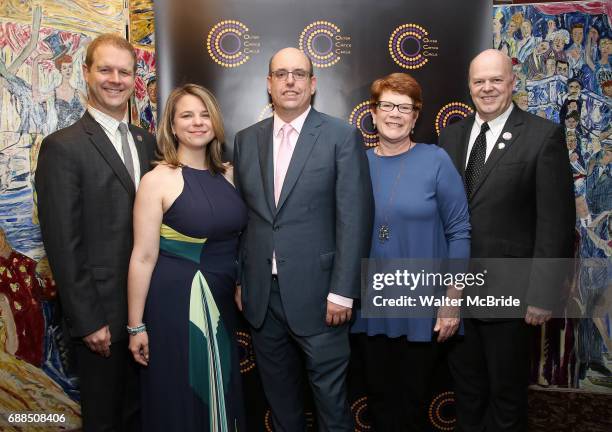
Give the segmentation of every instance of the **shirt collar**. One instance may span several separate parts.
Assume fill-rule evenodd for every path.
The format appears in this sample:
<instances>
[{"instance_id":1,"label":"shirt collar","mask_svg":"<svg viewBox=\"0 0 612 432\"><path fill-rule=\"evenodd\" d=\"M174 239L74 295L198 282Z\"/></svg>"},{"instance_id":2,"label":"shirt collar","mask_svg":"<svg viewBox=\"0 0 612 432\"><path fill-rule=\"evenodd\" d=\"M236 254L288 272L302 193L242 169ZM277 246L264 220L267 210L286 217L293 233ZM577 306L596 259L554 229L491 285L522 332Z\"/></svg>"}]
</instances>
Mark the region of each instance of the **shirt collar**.
<instances>
[{"instance_id":1,"label":"shirt collar","mask_svg":"<svg viewBox=\"0 0 612 432\"><path fill-rule=\"evenodd\" d=\"M311 106L308 106L307 110L306 110L301 114L289 123L294 129L297 133L299 135L307 117L311 109ZM275 137L279 135L281 128L287 123L281 119L275 112L274 114L273 133Z\"/></svg>"},{"instance_id":2,"label":"shirt collar","mask_svg":"<svg viewBox=\"0 0 612 432\"><path fill-rule=\"evenodd\" d=\"M512 102L509 107L499 116L492 120L487 122L490 130L503 128L503 127L510 115L514 107ZM480 117L478 113L476 113L475 120L476 125L480 128L485 121Z\"/></svg>"},{"instance_id":3,"label":"shirt collar","mask_svg":"<svg viewBox=\"0 0 612 432\"><path fill-rule=\"evenodd\" d=\"M124 123L128 124L128 116L127 109L122 121L119 121L112 117L88 104L87 109L91 116L106 130L110 133L114 134L118 128L119 124L123 122Z\"/></svg>"}]
</instances>

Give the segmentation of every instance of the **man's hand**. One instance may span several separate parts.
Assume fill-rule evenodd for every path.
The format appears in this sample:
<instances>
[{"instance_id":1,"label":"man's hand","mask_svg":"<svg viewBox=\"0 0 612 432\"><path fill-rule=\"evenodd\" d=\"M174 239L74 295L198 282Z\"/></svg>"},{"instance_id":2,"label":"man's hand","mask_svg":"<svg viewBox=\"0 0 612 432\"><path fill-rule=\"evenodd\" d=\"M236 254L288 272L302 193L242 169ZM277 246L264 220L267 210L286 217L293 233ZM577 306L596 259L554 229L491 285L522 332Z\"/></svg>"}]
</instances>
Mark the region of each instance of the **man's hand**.
<instances>
[{"instance_id":1,"label":"man's hand","mask_svg":"<svg viewBox=\"0 0 612 432\"><path fill-rule=\"evenodd\" d=\"M338 326L346 322L351 319L352 313L352 308L342 306L334 303L328 300L327 305L326 324L329 326Z\"/></svg>"},{"instance_id":2,"label":"man's hand","mask_svg":"<svg viewBox=\"0 0 612 432\"><path fill-rule=\"evenodd\" d=\"M234 300L238 309L242 312L243 308L242 309L241 292L241 285L239 284L237 284L235 288Z\"/></svg>"},{"instance_id":3,"label":"man's hand","mask_svg":"<svg viewBox=\"0 0 612 432\"><path fill-rule=\"evenodd\" d=\"M460 308L455 306L443 306L438 309L436 322L433 331L438 333L437 342L443 342L455 334L460 324L459 312Z\"/></svg>"},{"instance_id":4,"label":"man's hand","mask_svg":"<svg viewBox=\"0 0 612 432\"><path fill-rule=\"evenodd\" d=\"M525 322L529 324L534 326L543 324L550 319L552 315L552 311L544 309L539 308L534 306L528 306L527 311L525 317Z\"/></svg>"},{"instance_id":5,"label":"man's hand","mask_svg":"<svg viewBox=\"0 0 612 432\"><path fill-rule=\"evenodd\" d=\"M111 335L108 324L94 332L82 338L83 341L90 350L104 357L110 357L111 352L110 348L111 342Z\"/></svg>"}]
</instances>

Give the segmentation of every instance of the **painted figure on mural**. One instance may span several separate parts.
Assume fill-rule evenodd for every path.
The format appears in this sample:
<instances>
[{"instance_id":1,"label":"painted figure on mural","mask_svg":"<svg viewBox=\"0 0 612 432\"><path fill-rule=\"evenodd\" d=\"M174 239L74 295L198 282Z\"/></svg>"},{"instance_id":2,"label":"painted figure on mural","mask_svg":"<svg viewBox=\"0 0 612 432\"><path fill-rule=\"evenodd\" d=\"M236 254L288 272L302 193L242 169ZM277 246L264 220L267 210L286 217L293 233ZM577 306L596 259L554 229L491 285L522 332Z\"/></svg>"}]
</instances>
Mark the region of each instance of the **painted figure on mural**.
<instances>
[{"instance_id":1,"label":"painted figure on mural","mask_svg":"<svg viewBox=\"0 0 612 432\"><path fill-rule=\"evenodd\" d=\"M10 304L15 323L16 331L15 335L19 340L19 347L15 355L37 367L41 367L43 360L45 324L41 302L45 285L41 285L36 273L36 261L14 250L5 235L4 231L0 226L0 292L5 295ZM55 287L48 287L52 290L46 294L51 298L55 296Z\"/></svg>"},{"instance_id":2,"label":"painted figure on mural","mask_svg":"<svg viewBox=\"0 0 612 432\"><path fill-rule=\"evenodd\" d=\"M531 21L526 19L522 22L520 31L521 35L521 39L517 43L517 55L516 57L521 63L524 62L539 40L533 36L532 31L533 25Z\"/></svg>"},{"instance_id":3,"label":"painted figure on mural","mask_svg":"<svg viewBox=\"0 0 612 432\"><path fill-rule=\"evenodd\" d=\"M31 85L18 75L17 72L35 49L38 41L42 17L42 8L36 5L33 9L32 24L30 32L30 36L19 52L14 56L14 60L8 65L0 57L0 83L11 95L17 101L14 105L19 117L19 124L16 128L16 132L20 133L27 133L40 131L44 123L45 117L41 107L34 103L32 99L32 94Z\"/></svg>"},{"instance_id":4,"label":"painted figure on mural","mask_svg":"<svg viewBox=\"0 0 612 432\"><path fill-rule=\"evenodd\" d=\"M152 133L155 133L156 129L157 105L157 82L154 76L147 81L146 88L148 99L146 103L140 112L140 126Z\"/></svg>"},{"instance_id":5,"label":"painted figure on mural","mask_svg":"<svg viewBox=\"0 0 612 432\"><path fill-rule=\"evenodd\" d=\"M602 94L602 89L601 84L609 79L610 75L612 72L612 67L609 61L609 57L612 52L612 39L608 37L600 37L598 46L599 48L598 59L593 58L591 49L595 43L594 33L589 33L589 38L587 39L586 64L592 73L587 74L588 78L585 84L593 91Z\"/></svg>"},{"instance_id":6,"label":"painted figure on mural","mask_svg":"<svg viewBox=\"0 0 612 432\"><path fill-rule=\"evenodd\" d=\"M49 123L54 123L49 126L49 132L69 126L79 119L82 115L85 109L86 101L86 95L80 90L74 87L70 81L73 74L73 57L67 54L60 54L56 58L54 53L37 54L32 63L32 91L34 100L39 103L45 102L50 99L52 109L54 110L53 116L48 112ZM52 61L56 69L61 76L61 83L53 89L46 91L40 88L39 72L39 64L43 61Z\"/></svg>"},{"instance_id":7,"label":"painted figure on mural","mask_svg":"<svg viewBox=\"0 0 612 432\"><path fill-rule=\"evenodd\" d=\"M504 35L502 35L502 31L505 25L505 19L502 12L500 12L495 14L492 21L493 25L493 46L497 49L507 54L509 53L510 49L509 45L505 39Z\"/></svg>"},{"instance_id":8,"label":"painted figure on mural","mask_svg":"<svg viewBox=\"0 0 612 432\"><path fill-rule=\"evenodd\" d=\"M571 28L571 37L572 43L566 50L566 56L570 67L576 76L584 64L585 59L584 36L584 24L580 22L575 24Z\"/></svg>"}]
</instances>

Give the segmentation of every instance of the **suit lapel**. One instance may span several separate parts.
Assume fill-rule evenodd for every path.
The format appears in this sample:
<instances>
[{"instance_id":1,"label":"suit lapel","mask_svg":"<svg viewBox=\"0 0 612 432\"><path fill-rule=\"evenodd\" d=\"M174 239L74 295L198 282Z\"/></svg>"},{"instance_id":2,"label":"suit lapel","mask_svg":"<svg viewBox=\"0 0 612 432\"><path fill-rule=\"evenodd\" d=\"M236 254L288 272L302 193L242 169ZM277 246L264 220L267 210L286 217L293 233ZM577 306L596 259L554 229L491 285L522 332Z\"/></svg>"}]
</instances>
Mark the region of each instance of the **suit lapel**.
<instances>
[{"instance_id":1,"label":"suit lapel","mask_svg":"<svg viewBox=\"0 0 612 432\"><path fill-rule=\"evenodd\" d=\"M515 105L504 126L500 135L494 145L493 149L486 162L480 177L473 190L472 197L474 197L493 169L510 149L521 133L523 121L522 111L517 107ZM504 135L509 138L505 139L504 140Z\"/></svg>"},{"instance_id":2,"label":"suit lapel","mask_svg":"<svg viewBox=\"0 0 612 432\"><path fill-rule=\"evenodd\" d=\"M301 131L292 156L283 184L277 207L277 213L282 206L295 185L314 146L319 135L322 122L321 118L317 111L312 108L306 119Z\"/></svg>"},{"instance_id":3,"label":"suit lapel","mask_svg":"<svg viewBox=\"0 0 612 432\"><path fill-rule=\"evenodd\" d=\"M140 130L139 130L129 123L129 129L134 139L134 142L137 150L140 168L140 178L149 171L151 161L149 160L149 156L145 148L145 138Z\"/></svg>"},{"instance_id":4,"label":"suit lapel","mask_svg":"<svg viewBox=\"0 0 612 432\"><path fill-rule=\"evenodd\" d=\"M273 154L273 116L258 129L257 142L259 149L259 153L261 176L266 201L270 210L271 214L275 214L274 191L274 177Z\"/></svg>"},{"instance_id":5,"label":"suit lapel","mask_svg":"<svg viewBox=\"0 0 612 432\"><path fill-rule=\"evenodd\" d=\"M87 111L81 119L85 131L89 136L90 140L114 172L121 183L132 198L135 196L135 187L124 164L116 150L101 127Z\"/></svg>"},{"instance_id":6,"label":"suit lapel","mask_svg":"<svg viewBox=\"0 0 612 432\"><path fill-rule=\"evenodd\" d=\"M459 156L459 171L462 178L464 177L465 170L467 162L469 156L467 153L470 135L471 130L476 117L472 116L470 119L462 123L462 127L460 139L458 158Z\"/></svg>"}]
</instances>

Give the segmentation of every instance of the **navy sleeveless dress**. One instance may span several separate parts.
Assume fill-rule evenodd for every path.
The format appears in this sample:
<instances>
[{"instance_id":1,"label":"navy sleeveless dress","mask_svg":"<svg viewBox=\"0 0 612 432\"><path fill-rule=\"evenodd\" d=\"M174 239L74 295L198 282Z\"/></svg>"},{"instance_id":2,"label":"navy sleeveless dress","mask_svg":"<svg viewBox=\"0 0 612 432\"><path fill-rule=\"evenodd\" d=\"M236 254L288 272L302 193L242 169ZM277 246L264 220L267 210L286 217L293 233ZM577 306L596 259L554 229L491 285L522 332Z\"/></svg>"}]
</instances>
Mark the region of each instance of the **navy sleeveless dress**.
<instances>
[{"instance_id":1,"label":"navy sleeveless dress","mask_svg":"<svg viewBox=\"0 0 612 432\"><path fill-rule=\"evenodd\" d=\"M247 222L247 210L237 191L221 174L213 175L208 171L182 167L184 189L164 215L161 229L159 258L153 273L145 307L144 320L149 335L150 362L141 375L143 431L197 431L230 432L246 430L245 424L238 351L235 335L238 319L238 312L234 303L234 294L237 266L238 235Z\"/></svg>"}]
</instances>

